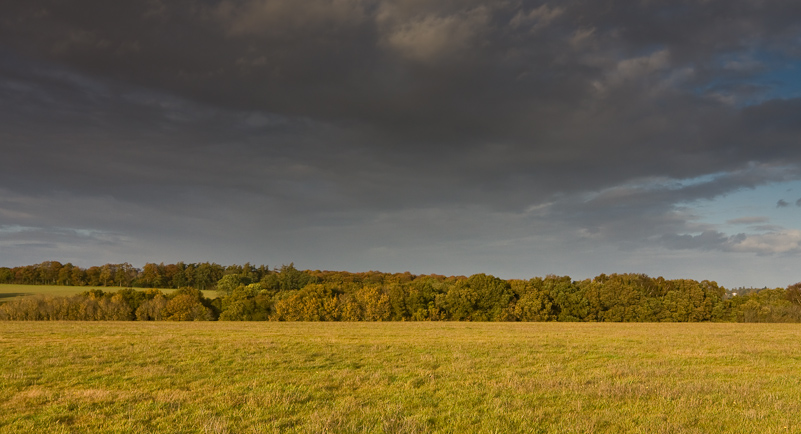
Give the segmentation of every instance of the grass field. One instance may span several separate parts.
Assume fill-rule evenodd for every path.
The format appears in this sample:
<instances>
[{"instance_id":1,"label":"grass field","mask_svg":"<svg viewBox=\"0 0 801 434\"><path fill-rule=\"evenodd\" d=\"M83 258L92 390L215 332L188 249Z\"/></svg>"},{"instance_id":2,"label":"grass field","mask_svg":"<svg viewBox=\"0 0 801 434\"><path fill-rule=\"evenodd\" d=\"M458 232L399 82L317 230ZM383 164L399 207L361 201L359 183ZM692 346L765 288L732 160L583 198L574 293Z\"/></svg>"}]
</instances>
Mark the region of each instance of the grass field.
<instances>
[{"instance_id":1,"label":"grass field","mask_svg":"<svg viewBox=\"0 0 801 434\"><path fill-rule=\"evenodd\" d=\"M17 298L32 295L70 296L82 293L91 289L99 289L108 292L113 292L122 288L116 287L65 286L49 285L33 285L11 284L0 284L0 302L7 301ZM214 298L218 295L216 290L202 291L207 298ZM173 289L161 289L162 292L167 293L174 291ZM136 290L143 290L141 287Z\"/></svg>"},{"instance_id":2,"label":"grass field","mask_svg":"<svg viewBox=\"0 0 801 434\"><path fill-rule=\"evenodd\" d=\"M25 296L41 294L57 296L71 296L92 289L91 287L57 286L53 285L32 285L10 284L0 284L0 301L6 301Z\"/></svg>"},{"instance_id":3,"label":"grass field","mask_svg":"<svg viewBox=\"0 0 801 434\"><path fill-rule=\"evenodd\" d=\"M372 432L695 433L801 433L801 329L798 325L762 324L599 324L538 323L276 323L0 322L0 433L37 432L147 433L152 432L214 433L279 432Z\"/></svg>"}]
</instances>

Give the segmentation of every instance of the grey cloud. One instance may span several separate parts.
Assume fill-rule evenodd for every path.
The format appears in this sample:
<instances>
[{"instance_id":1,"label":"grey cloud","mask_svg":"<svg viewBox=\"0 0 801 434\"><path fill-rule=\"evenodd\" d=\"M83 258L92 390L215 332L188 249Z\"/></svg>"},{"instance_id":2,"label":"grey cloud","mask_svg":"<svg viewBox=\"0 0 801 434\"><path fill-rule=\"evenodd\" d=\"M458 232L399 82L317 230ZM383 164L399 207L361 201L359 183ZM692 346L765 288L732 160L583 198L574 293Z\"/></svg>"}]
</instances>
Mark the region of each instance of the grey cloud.
<instances>
[{"instance_id":1,"label":"grey cloud","mask_svg":"<svg viewBox=\"0 0 801 434\"><path fill-rule=\"evenodd\" d=\"M668 248L677 249L694 249L719 250L732 240L726 235L716 231L705 231L698 235L692 235L686 234L682 235L674 234L667 234L662 236L662 241ZM739 241L745 237L740 235L733 238Z\"/></svg>"},{"instance_id":2,"label":"grey cloud","mask_svg":"<svg viewBox=\"0 0 801 434\"><path fill-rule=\"evenodd\" d=\"M28 243L21 243L13 244L12 247L19 248L32 248L41 249L43 248L51 250L55 250L58 246L58 245L54 243L44 242L32 242Z\"/></svg>"},{"instance_id":3,"label":"grey cloud","mask_svg":"<svg viewBox=\"0 0 801 434\"><path fill-rule=\"evenodd\" d=\"M353 127L259 112L224 110L140 89L129 89L106 83L72 79L67 71L42 77L38 70L28 71L27 87L45 96L38 104L30 91L7 91L8 101L28 101L36 115L21 119L8 132L10 146L17 146L10 159L43 182L59 176L59 186L123 198L167 201L167 205L180 205L187 196L184 191L200 184L219 194L210 203L226 194L251 194L264 200L279 201L284 208L301 204L326 207L326 201L352 207L354 202L379 208L479 202L495 206L521 208L548 198L555 184L566 190L587 188L586 179L594 179L600 184L607 171L603 163L589 166L578 172L549 163L547 155L527 155L510 146L494 145L443 156L435 149L425 153L379 150L368 143L382 139L380 135ZM744 169L716 177L712 182L647 192L657 202L711 198L735 189L796 177L796 172L785 167L752 164ZM6 185L34 189L38 184L12 170L4 172ZM71 147L43 150L39 143L71 141ZM16 105L7 107L8 116L20 116ZM36 124L48 122L48 132L37 130ZM41 161L43 151L57 157ZM53 110L54 105L72 110ZM121 146L104 146L111 141ZM536 167L540 173L528 173Z\"/></svg>"},{"instance_id":4,"label":"grey cloud","mask_svg":"<svg viewBox=\"0 0 801 434\"><path fill-rule=\"evenodd\" d=\"M123 249L131 246L123 235L91 230L56 227L27 227L17 230L4 225L0 227L0 249L3 253L0 258L6 266L23 265L42 262L42 253L52 258L57 256L60 260L87 263L87 258L93 258L98 251L107 253L113 249Z\"/></svg>"},{"instance_id":5,"label":"grey cloud","mask_svg":"<svg viewBox=\"0 0 801 434\"><path fill-rule=\"evenodd\" d=\"M800 198L795 202L796 206L797 206L801 207L801 198Z\"/></svg>"},{"instance_id":6,"label":"grey cloud","mask_svg":"<svg viewBox=\"0 0 801 434\"><path fill-rule=\"evenodd\" d=\"M171 3L124 2L112 8L101 1L88 12L54 3L7 3L17 20L4 22L2 40L20 52L36 53L92 73L162 90L216 106L338 123L360 130L379 159L404 153L409 160L448 160L445 176L457 178L480 201L507 198L501 206L545 200L555 184L570 192L612 186L633 178L657 175L682 178L741 168L750 161L781 161L798 156L794 146L776 146L772 155L748 143L760 139L759 130L780 132L793 122L797 106L756 108L741 113L711 101L705 102L687 87L697 86L699 67L714 68L699 55L688 56L684 51L711 50L744 25L754 26L753 40L766 42L781 29L765 23L776 11L756 11L752 3L743 3L740 16L708 4L693 6L729 17L730 25L711 29L694 20L694 8L655 4L639 12L636 27L622 4L599 10L593 3L571 2L557 7L539 3L473 2L314 2L302 5L284 1L200 2ZM680 19L684 30L705 35L692 43L669 25ZM643 40L660 40L661 49L642 55ZM186 115L186 107L166 113L161 126ZM748 130L721 135L732 124L749 126ZM755 68L733 68L730 60L718 68L738 71L741 75ZM197 39L193 44L179 41L173 34ZM507 190L525 184L527 195ZM595 21L581 22L578 17L590 17ZM139 49L124 50L125 43ZM328 152L324 145L314 151Z\"/></svg>"},{"instance_id":7,"label":"grey cloud","mask_svg":"<svg viewBox=\"0 0 801 434\"><path fill-rule=\"evenodd\" d=\"M365 119L384 128L462 138L476 134L532 140L531 118L546 116L539 104L563 110L594 97L592 83L623 67L629 71L644 47L661 45L665 54L661 69L641 69L640 73L658 80L659 73L706 60L710 52L742 38L730 38L746 25L756 27L751 32L758 41L784 29L761 21L783 11L757 11L748 1L732 10L704 3L677 14L671 6L655 4L638 11L638 20L630 21L629 5L613 4L601 8L593 2L569 2L557 7L528 1L518 5L506 2L421 2L385 1L297 2L256 0L248 1L162 3L155 15L149 3L123 2L111 7L101 1L82 11L45 1L34 5L9 2L9 14L20 18L5 25L6 40L95 73L110 74L217 104L334 119ZM654 81L646 79L611 94L619 99ZM720 16L723 23L711 28L695 16ZM585 36L586 47L576 47L576 35L587 29L596 29ZM134 44L140 48L121 54L122 46ZM684 51L707 50L689 57ZM545 27L540 33L528 31L537 27ZM694 32L704 37L692 39ZM34 31L39 37L26 37Z\"/></svg>"},{"instance_id":8,"label":"grey cloud","mask_svg":"<svg viewBox=\"0 0 801 434\"><path fill-rule=\"evenodd\" d=\"M748 253L760 255L795 254L801 252L801 231L795 230L781 230L762 234L739 234L731 236L715 231L705 231L698 235L691 235L687 234L681 235L676 234L663 236L662 240L666 247L674 249L698 249Z\"/></svg>"},{"instance_id":9,"label":"grey cloud","mask_svg":"<svg viewBox=\"0 0 801 434\"><path fill-rule=\"evenodd\" d=\"M744 225L748 225L760 223L766 223L770 220L766 217L758 216L752 217L745 217L729 220L726 222L727 224Z\"/></svg>"},{"instance_id":10,"label":"grey cloud","mask_svg":"<svg viewBox=\"0 0 801 434\"><path fill-rule=\"evenodd\" d=\"M789 203L786 201L782 199L781 199L777 201L776 206L778 208L784 208L789 206Z\"/></svg>"}]
</instances>

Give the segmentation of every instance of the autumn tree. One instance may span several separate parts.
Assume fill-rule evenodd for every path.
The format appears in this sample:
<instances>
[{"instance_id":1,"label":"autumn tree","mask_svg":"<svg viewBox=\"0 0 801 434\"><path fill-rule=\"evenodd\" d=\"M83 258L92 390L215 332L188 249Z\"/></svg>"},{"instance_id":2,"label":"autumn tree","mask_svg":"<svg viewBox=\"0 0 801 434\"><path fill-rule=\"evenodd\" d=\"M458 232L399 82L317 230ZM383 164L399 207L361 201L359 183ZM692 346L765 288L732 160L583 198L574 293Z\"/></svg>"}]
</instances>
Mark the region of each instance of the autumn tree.
<instances>
[{"instance_id":1,"label":"autumn tree","mask_svg":"<svg viewBox=\"0 0 801 434\"><path fill-rule=\"evenodd\" d=\"M202 293L200 291L189 288L183 288L175 293L167 303L163 310L163 319L171 321L208 321L213 319L213 315L211 309L204 305Z\"/></svg>"},{"instance_id":2,"label":"autumn tree","mask_svg":"<svg viewBox=\"0 0 801 434\"><path fill-rule=\"evenodd\" d=\"M163 266L153 263L146 263L142 270L140 281L141 285L150 288L160 288L164 286L165 282L165 277L162 272Z\"/></svg>"},{"instance_id":3,"label":"autumn tree","mask_svg":"<svg viewBox=\"0 0 801 434\"><path fill-rule=\"evenodd\" d=\"M145 297L145 300L141 301L135 312L136 319L140 321L159 321L164 319L165 315L165 310L168 300L160 290L149 290L144 293Z\"/></svg>"},{"instance_id":4,"label":"autumn tree","mask_svg":"<svg viewBox=\"0 0 801 434\"><path fill-rule=\"evenodd\" d=\"M354 295L361 308L361 320L368 321L386 321L390 320L392 312L388 294L380 287L376 285L362 286Z\"/></svg>"},{"instance_id":5,"label":"autumn tree","mask_svg":"<svg viewBox=\"0 0 801 434\"><path fill-rule=\"evenodd\" d=\"M801 306L801 282L793 284L787 287L786 292L786 299L792 303Z\"/></svg>"},{"instance_id":6,"label":"autumn tree","mask_svg":"<svg viewBox=\"0 0 801 434\"><path fill-rule=\"evenodd\" d=\"M280 321L330 321L340 319L339 302L337 295L330 286L319 284L309 284L299 290L286 292L283 298L278 299L275 303L274 308L275 311L273 319Z\"/></svg>"}]
</instances>

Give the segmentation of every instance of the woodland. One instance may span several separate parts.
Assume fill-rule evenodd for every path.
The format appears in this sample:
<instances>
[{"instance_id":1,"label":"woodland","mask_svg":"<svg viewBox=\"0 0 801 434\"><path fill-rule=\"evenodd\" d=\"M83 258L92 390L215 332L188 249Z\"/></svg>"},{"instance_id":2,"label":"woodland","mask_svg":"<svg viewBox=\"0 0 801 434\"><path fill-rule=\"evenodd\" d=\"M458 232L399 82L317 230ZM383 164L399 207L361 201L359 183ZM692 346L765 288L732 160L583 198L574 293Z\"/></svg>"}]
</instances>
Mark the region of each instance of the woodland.
<instances>
[{"instance_id":1,"label":"woodland","mask_svg":"<svg viewBox=\"0 0 801 434\"><path fill-rule=\"evenodd\" d=\"M504 279L484 274L467 276L419 275L399 273L299 270L292 264L274 268L249 264L224 266L214 263L145 264L141 269L125 263L84 268L54 261L0 270L0 284L86 286L88 290L73 296L36 295L0 302L0 320L75 320L266 321L540 321L587 322L801 322L801 282L782 288L743 288L728 290L713 281L703 280L653 278L643 274L602 274L591 279L574 280L567 276L550 275L528 279ZM216 290L217 297L208 298L201 290Z\"/></svg>"}]
</instances>

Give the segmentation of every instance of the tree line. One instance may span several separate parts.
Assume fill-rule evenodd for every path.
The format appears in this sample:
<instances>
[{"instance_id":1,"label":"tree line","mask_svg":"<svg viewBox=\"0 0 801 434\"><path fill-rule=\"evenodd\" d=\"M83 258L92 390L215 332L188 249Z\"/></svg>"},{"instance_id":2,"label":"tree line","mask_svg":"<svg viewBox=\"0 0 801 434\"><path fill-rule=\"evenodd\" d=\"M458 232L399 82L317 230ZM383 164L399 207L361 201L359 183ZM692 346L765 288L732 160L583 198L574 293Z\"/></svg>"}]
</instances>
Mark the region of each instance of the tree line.
<instances>
[{"instance_id":1,"label":"tree line","mask_svg":"<svg viewBox=\"0 0 801 434\"><path fill-rule=\"evenodd\" d=\"M137 268L128 263L102 265L83 268L69 263L63 264L57 261L47 261L42 263L11 268L0 266L0 283L106 287L122 287L175 289L185 287L193 287L204 290L214 288L221 277L228 274L239 274L253 281L259 281L271 272L266 265L256 267L249 264L224 266L214 263L190 263L162 264L148 263L142 268Z\"/></svg>"},{"instance_id":2,"label":"tree line","mask_svg":"<svg viewBox=\"0 0 801 434\"><path fill-rule=\"evenodd\" d=\"M213 263L187 264L147 264L141 270L124 263L85 268L49 261L41 264L12 268L0 268L0 283L81 285L119 287L115 290L92 289L71 297L41 296L26 297L0 304L0 320L141 320L336 321L559 321L628 322L698 322L702 321L751 322L801 322L801 282L785 288L742 291L736 295L712 281L702 280L652 278L643 274L602 274L591 279L574 281L568 275L506 280L489 275L451 276L371 272L359 273L299 270L292 264L273 269L266 266L240 265L221 266ZM218 297L207 298L199 289L216 289Z\"/></svg>"}]
</instances>

